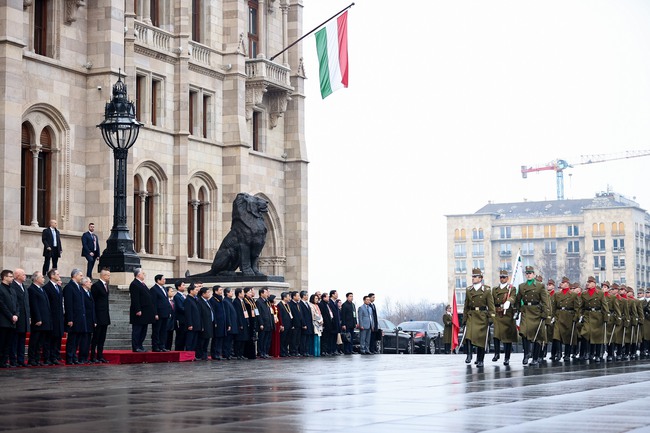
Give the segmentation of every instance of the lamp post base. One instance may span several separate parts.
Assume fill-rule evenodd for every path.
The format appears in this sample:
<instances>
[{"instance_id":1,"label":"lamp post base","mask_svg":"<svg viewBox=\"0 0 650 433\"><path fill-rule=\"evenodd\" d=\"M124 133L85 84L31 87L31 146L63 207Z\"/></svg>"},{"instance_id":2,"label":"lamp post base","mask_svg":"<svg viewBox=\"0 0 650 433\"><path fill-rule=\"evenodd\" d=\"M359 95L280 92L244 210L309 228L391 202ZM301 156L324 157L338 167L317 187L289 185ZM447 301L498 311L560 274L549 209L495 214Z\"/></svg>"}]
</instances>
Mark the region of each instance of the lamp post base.
<instances>
[{"instance_id":1,"label":"lamp post base","mask_svg":"<svg viewBox=\"0 0 650 433\"><path fill-rule=\"evenodd\" d=\"M132 272L136 268L141 267L140 259L133 249L133 240L129 238L128 232L119 232L117 236L112 236L116 233L114 231L107 240L107 247L99 258L99 269L107 268L112 272Z\"/></svg>"}]
</instances>

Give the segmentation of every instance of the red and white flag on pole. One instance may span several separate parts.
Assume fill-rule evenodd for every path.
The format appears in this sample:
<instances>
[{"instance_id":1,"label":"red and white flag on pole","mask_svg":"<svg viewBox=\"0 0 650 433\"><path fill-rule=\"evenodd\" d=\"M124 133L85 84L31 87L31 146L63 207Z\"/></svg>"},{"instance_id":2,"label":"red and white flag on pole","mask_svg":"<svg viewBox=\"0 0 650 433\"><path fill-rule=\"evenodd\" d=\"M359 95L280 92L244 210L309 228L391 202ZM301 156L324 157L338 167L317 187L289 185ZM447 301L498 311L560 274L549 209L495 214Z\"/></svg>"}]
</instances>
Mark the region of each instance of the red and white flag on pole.
<instances>
[{"instance_id":1,"label":"red and white flag on pole","mask_svg":"<svg viewBox=\"0 0 650 433\"><path fill-rule=\"evenodd\" d=\"M456 298L456 293L455 288L453 292L452 311L452 344L451 349L453 352L459 344L458 338L460 329L459 322L457 307Z\"/></svg>"}]
</instances>

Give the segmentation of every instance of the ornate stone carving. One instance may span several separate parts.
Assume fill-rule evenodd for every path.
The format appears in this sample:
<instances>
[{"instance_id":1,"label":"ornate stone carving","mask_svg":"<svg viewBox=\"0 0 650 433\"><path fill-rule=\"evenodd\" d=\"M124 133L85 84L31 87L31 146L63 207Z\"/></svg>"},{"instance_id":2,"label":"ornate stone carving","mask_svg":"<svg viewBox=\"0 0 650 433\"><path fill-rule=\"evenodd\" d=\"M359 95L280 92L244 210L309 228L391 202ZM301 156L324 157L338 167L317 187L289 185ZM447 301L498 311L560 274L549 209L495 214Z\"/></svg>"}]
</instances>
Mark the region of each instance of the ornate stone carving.
<instances>
[{"instance_id":1,"label":"ornate stone carving","mask_svg":"<svg viewBox=\"0 0 650 433\"><path fill-rule=\"evenodd\" d=\"M252 119L254 107L262 105L263 98L265 93L267 92L265 84L261 83L252 83L246 85L246 119L248 120Z\"/></svg>"},{"instance_id":2,"label":"ornate stone carving","mask_svg":"<svg viewBox=\"0 0 650 433\"><path fill-rule=\"evenodd\" d=\"M240 33L239 38L238 46L236 51L238 54L242 54L247 57L247 49L246 44L244 40L244 33Z\"/></svg>"},{"instance_id":3,"label":"ornate stone carving","mask_svg":"<svg viewBox=\"0 0 650 433\"><path fill-rule=\"evenodd\" d=\"M283 91L281 92L274 92L269 95L270 121L270 127L271 129L277 126L278 120L286 112L288 101L292 100L289 93Z\"/></svg>"},{"instance_id":4,"label":"ornate stone carving","mask_svg":"<svg viewBox=\"0 0 650 433\"><path fill-rule=\"evenodd\" d=\"M82 6L86 6L85 0L65 0L65 23L70 24L77 20L76 13L77 9Z\"/></svg>"},{"instance_id":5,"label":"ornate stone carving","mask_svg":"<svg viewBox=\"0 0 650 433\"><path fill-rule=\"evenodd\" d=\"M33 0L23 0L23 8L26 9L31 6L32 6L33 2Z\"/></svg>"}]
</instances>

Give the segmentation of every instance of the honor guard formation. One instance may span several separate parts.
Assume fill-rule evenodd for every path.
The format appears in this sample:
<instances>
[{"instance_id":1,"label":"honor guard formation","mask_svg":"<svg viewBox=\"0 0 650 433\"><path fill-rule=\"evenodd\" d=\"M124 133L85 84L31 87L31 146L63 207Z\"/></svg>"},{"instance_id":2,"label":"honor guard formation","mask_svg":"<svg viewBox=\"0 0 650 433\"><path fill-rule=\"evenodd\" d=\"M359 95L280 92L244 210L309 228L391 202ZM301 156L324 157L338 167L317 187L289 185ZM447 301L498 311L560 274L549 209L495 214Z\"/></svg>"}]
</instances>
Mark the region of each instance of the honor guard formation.
<instances>
[{"instance_id":1,"label":"honor guard formation","mask_svg":"<svg viewBox=\"0 0 650 433\"><path fill-rule=\"evenodd\" d=\"M551 362L588 361L598 363L649 358L650 344L650 288L644 292L641 288L636 297L633 288L606 281L599 288L595 278L589 275L585 288L563 276L558 289L554 280L549 279L545 287L533 266L525 266L526 281L517 287L509 283L509 273L504 270L500 271L500 282L494 289L484 284L482 271L476 267L472 271L472 285L467 287L462 322L464 329L462 340L467 356L465 362L471 364L475 346L477 355L475 363L478 367L483 367L485 354L489 349L490 323L494 326L493 342L494 350L493 363L500 360L503 343L504 365L509 365L513 345L520 337L523 348L523 364L535 366L545 362L550 348Z\"/></svg>"}]
</instances>

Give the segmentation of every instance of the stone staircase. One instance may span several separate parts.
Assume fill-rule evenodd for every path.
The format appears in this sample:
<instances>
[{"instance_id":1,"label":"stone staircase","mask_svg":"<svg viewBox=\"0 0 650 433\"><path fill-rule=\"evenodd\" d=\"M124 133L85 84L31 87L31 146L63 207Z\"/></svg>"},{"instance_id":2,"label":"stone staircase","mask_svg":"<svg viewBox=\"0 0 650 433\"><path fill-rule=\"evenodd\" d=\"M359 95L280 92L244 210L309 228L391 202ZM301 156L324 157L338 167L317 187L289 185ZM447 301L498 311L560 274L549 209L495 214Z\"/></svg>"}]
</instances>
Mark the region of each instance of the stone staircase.
<instances>
[{"instance_id":1,"label":"stone staircase","mask_svg":"<svg viewBox=\"0 0 650 433\"><path fill-rule=\"evenodd\" d=\"M128 290L121 290L114 286L109 286L110 294L109 303L111 322L107 331L107 338L105 344L105 350L112 350L118 349L122 350L131 350L131 327L129 323L129 318L130 296ZM151 329L149 329L147 335L147 340L145 340L145 346L150 341Z\"/></svg>"}]
</instances>

